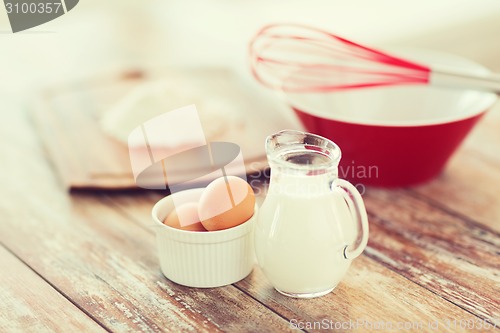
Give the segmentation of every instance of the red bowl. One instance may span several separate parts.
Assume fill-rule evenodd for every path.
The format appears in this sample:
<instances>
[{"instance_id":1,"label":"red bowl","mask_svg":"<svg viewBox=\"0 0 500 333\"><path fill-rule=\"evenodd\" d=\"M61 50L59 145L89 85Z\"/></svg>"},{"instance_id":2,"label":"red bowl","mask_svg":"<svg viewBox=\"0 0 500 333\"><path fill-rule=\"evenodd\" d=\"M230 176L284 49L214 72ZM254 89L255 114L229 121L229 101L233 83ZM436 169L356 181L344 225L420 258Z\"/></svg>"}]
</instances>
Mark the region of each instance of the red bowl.
<instances>
[{"instance_id":1,"label":"red bowl","mask_svg":"<svg viewBox=\"0 0 500 333\"><path fill-rule=\"evenodd\" d=\"M448 160L475 124L495 102L497 98L495 94L484 92L415 85L359 89L332 93L305 94L301 93L287 94L288 101L307 131L329 138L340 146L343 155L339 168L339 177L349 180L355 184L372 185L384 187L397 187L413 185L425 182L439 175ZM459 66L462 70L485 71L481 66L462 58L445 54L421 50L417 51L413 50L411 54L414 59L424 59L428 63L434 64L445 63Z\"/></svg>"}]
</instances>

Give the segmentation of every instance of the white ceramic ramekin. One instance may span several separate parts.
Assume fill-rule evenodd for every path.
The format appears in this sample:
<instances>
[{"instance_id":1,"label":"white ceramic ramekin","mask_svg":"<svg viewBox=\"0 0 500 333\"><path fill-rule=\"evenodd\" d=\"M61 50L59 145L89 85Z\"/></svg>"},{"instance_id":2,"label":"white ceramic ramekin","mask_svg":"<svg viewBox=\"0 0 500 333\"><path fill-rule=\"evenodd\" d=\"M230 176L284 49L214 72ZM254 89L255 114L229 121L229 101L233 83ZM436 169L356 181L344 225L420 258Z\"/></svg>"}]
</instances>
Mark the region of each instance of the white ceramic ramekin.
<instances>
[{"instance_id":1,"label":"white ceramic ramekin","mask_svg":"<svg viewBox=\"0 0 500 333\"><path fill-rule=\"evenodd\" d=\"M251 271L255 262L253 242L254 224L257 214L257 205L253 216L246 222L230 229L208 232L197 232L180 230L164 225L163 220L174 209L174 205L172 196L176 196L176 204L198 201L204 189L198 188L179 192L166 197L157 202L153 208L152 215L155 228L161 269L163 273L169 280L185 286L205 288L222 286L234 283L246 277Z\"/></svg>"}]
</instances>

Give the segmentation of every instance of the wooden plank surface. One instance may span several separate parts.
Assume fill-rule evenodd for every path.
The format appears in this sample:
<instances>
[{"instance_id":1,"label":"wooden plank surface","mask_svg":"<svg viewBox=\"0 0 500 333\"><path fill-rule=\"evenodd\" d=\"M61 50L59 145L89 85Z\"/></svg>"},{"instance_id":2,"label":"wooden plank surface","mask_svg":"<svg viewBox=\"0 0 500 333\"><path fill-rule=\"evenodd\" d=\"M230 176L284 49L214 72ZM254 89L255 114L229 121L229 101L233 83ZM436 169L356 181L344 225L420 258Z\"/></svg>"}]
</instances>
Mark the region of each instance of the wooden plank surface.
<instances>
[{"instance_id":1,"label":"wooden plank surface","mask_svg":"<svg viewBox=\"0 0 500 333\"><path fill-rule=\"evenodd\" d=\"M458 153L454 156L441 176L427 184L411 189L445 208L463 216L485 225L494 230L500 231L500 206L499 202L500 176L500 102L483 118L468 138Z\"/></svg>"},{"instance_id":2,"label":"wooden plank surface","mask_svg":"<svg viewBox=\"0 0 500 333\"><path fill-rule=\"evenodd\" d=\"M436 327L438 332L452 332L475 331L467 329L462 329L451 324L455 320L459 321L483 323L483 320L457 307L435 294L388 270L377 262L363 255L355 260L345 278L333 292L323 297L310 300L299 300L286 297L274 291L259 269L255 269L250 279L241 280L236 285L240 288L267 305L275 311L290 319L294 319L303 324L328 321L327 326L342 332L352 331L359 332L390 331L400 331L409 330L429 332ZM309 329L307 331L326 331L322 327Z\"/></svg>"},{"instance_id":3,"label":"wooden plank surface","mask_svg":"<svg viewBox=\"0 0 500 333\"><path fill-rule=\"evenodd\" d=\"M12 123L18 124L17 135L10 138L10 144L0 145L0 160L2 167L0 182L4 183L0 205L4 220L0 224L0 242L29 266L108 330L120 332L128 331L147 332L165 331L170 332L189 331L204 332L231 331L289 331L286 321L263 305L247 296L235 287L201 290L183 287L167 281L160 273L153 234L126 218L98 195L75 195L70 197L44 158L44 152L29 124L23 116L12 115ZM254 321L252 316L258 316L262 320ZM8 127L4 122L1 127Z\"/></svg>"},{"instance_id":4,"label":"wooden plank surface","mask_svg":"<svg viewBox=\"0 0 500 333\"><path fill-rule=\"evenodd\" d=\"M450 302L405 278L393 272L387 270L385 266L363 256L354 262L348 274L341 284L333 293L315 300L296 300L285 297L274 291L257 266L250 277L236 284L238 288L270 307L282 316L289 320L296 319L304 324L316 322L320 322L324 319L339 323L347 323L354 318L359 319L356 327L358 332L371 332L370 323L407 323L413 321L415 325L420 324L438 322L441 326L440 332L457 332L457 327L447 327L446 322L455 319L476 321L481 322L483 317L473 315L457 307L450 307ZM146 229L150 226L149 218L151 208L154 202L161 197L157 194L151 194L147 196L107 196L111 204L115 205L131 218ZM386 304L381 308L380 304Z\"/></svg>"},{"instance_id":5,"label":"wooden plank surface","mask_svg":"<svg viewBox=\"0 0 500 333\"><path fill-rule=\"evenodd\" d=\"M261 331L272 330L287 331L284 320L259 303L247 297L239 290L231 286L226 288L203 290L182 287L167 280L160 274L153 235L132 223L95 197L78 197L72 201L67 215L59 216L44 215L40 209L25 209L23 213L13 214L19 209L0 206L10 223L3 224L0 228L1 240L7 247L20 254L30 267L36 271L87 312L112 331L140 331L144 332L165 331L177 332L180 328L199 332L230 331L237 328L243 331ZM16 229L14 215L26 221L23 227ZM44 223L44 228L34 233L29 231ZM249 320L255 315L259 315L263 321ZM24 244L33 244L28 249ZM37 205L28 202L32 207Z\"/></svg>"},{"instance_id":6,"label":"wooden plank surface","mask_svg":"<svg viewBox=\"0 0 500 333\"><path fill-rule=\"evenodd\" d=\"M11 253L0 245L0 259L2 274L0 274L0 331L12 333L19 332L94 332L107 332L102 327L73 304L65 298L56 290Z\"/></svg>"},{"instance_id":7,"label":"wooden plank surface","mask_svg":"<svg viewBox=\"0 0 500 333\"><path fill-rule=\"evenodd\" d=\"M320 331L322 327L306 327L314 323L356 325L356 331L373 332L373 325L413 325L422 331L456 332L469 331L453 324L473 321L477 331L480 323L498 323L499 258L498 211L500 205L494 149L476 150L475 135L455 157L450 166L438 180L415 189L389 190L368 189L365 198L371 221L370 242L365 254L354 262L347 276L333 293L319 299L299 300L285 297L274 291L258 268L246 279L232 286L205 290L182 287L167 280L160 273L153 232L150 228L150 211L153 204L163 194L155 193L103 195L98 193L68 195L54 172L26 114L10 113L6 122L0 123L1 210L0 243L9 251L0 254L2 265L18 269L23 278L14 280L2 270L0 280L15 286L15 294L9 289L0 289L0 296L19 309L28 302L31 315L41 317L33 329L55 329L44 304L37 301L38 289L22 290L23 285L39 286L42 295L69 311L78 311L74 325L89 325L89 330L168 332L190 331L209 332L229 331L256 332L293 331L293 322L308 331ZM19 328L24 322L0 311L0 323L9 328ZM489 132L489 122L482 122L476 130ZM73 324L58 321L69 332ZM458 193L464 188L474 194ZM428 327L436 322L437 331Z\"/></svg>"},{"instance_id":8,"label":"wooden plank surface","mask_svg":"<svg viewBox=\"0 0 500 333\"><path fill-rule=\"evenodd\" d=\"M243 331L287 331L286 322L273 312L232 286L218 289L200 290L182 287L168 281L160 274L153 235L125 218L118 212L102 202L99 197L87 196L76 196L68 202L66 207L55 214L37 198L48 198L47 190L42 192L32 191L30 195L25 197L19 192L12 194L17 199L24 197L25 209L3 202L0 207L7 221L0 225L0 241L17 254L33 269L98 321L107 329L114 331L128 331L155 332L159 331L176 332L180 330L201 332L232 331L236 329ZM258 321L250 320L256 314L263 320Z\"/></svg>"},{"instance_id":9,"label":"wooden plank surface","mask_svg":"<svg viewBox=\"0 0 500 333\"><path fill-rule=\"evenodd\" d=\"M448 319L460 318L464 320L474 318L479 321L485 320L491 324L497 324L500 317L498 300L500 296L500 264L499 260L500 236L495 230L498 226L499 197L494 195L500 183L495 181L499 176L494 166L482 159L482 153L470 156L468 149L464 149L455 156L455 160L476 164L476 168L460 164L461 169L453 164L436 180L415 190L387 190L369 189L365 197L366 204L371 216L371 229L369 246L366 252L369 257L410 280L417 286L430 290L428 295L419 295L420 302L425 299L435 306L442 305L442 309L433 309L432 313L447 313L449 302L463 309L459 315L451 315ZM111 197L112 201L119 205L132 217L147 227L148 203L159 199L160 195L150 194L146 197L137 198L123 197ZM281 295L273 295L258 269L254 274L260 277L242 281L237 285L250 294L269 305L277 303L274 298ZM469 202L471 196L457 190L472 187L475 194L487 197L484 207L490 208L490 213L469 217L460 211L465 207L481 212L480 200ZM468 183L456 184L456 190L450 177L456 177L457 181L464 179L454 171L471 170L478 174L471 182L482 176L485 181L479 187ZM399 315L387 317L396 322L413 316L398 308L391 312ZM288 318L299 312L290 312L290 305L279 304L274 309ZM384 294L383 284L388 287L402 284L388 279L384 283L377 279L378 292ZM367 308L360 307L360 313L373 313L372 321L378 317L373 309L376 305L368 303ZM311 316L303 311L308 321L317 321L319 317ZM404 279L405 290L411 290L413 284ZM440 187L441 191L421 190L431 186ZM322 304L319 308L328 313L336 313ZM410 295L423 291L417 287ZM261 284L261 290L253 284ZM461 206L462 201L469 203Z\"/></svg>"},{"instance_id":10,"label":"wooden plank surface","mask_svg":"<svg viewBox=\"0 0 500 333\"><path fill-rule=\"evenodd\" d=\"M495 324L500 318L499 302L500 296L500 234L488 230L473 222L453 216L401 191L372 190L368 193L365 201L369 212L373 212L370 217L371 225L370 245L367 254L409 279L473 314Z\"/></svg>"},{"instance_id":11,"label":"wooden plank surface","mask_svg":"<svg viewBox=\"0 0 500 333\"><path fill-rule=\"evenodd\" d=\"M102 188L119 189L136 187L129 165L128 151L126 146L104 135L97 125L97 119L91 104L93 100L82 101L82 97L71 94L56 98L52 96L37 100L33 112L33 117L40 135L61 179L67 188ZM133 83L121 82L122 93L109 94L108 98L112 101L119 98L124 90L131 89Z\"/></svg>"},{"instance_id":12,"label":"wooden plank surface","mask_svg":"<svg viewBox=\"0 0 500 333\"><path fill-rule=\"evenodd\" d=\"M142 84L164 80L165 95L178 100L172 104L177 108L183 106L182 96L176 96L176 90L169 95L168 89L175 82L179 83L186 81L194 86L205 85L205 96L198 96L193 92L193 97L198 104L201 126L206 126L205 131L206 141L226 141L238 144L242 151L246 172L251 173L259 171L267 166L264 149L264 140L267 135L280 129L288 123L279 113L267 117L267 122L263 125L259 118L266 112L266 107L261 107L257 101L252 100L253 96L245 94L245 89L231 71L219 69L206 69L193 72L180 72L160 70L140 76L118 75L78 82L70 82L67 87L51 88L43 93L34 103L32 107L33 119L41 139L57 171L66 187L73 190L138 190L131 170L129 153L125 138L117 138L103 131L99 122L103 114L114 107L126 96ZM226 101L226 105L210 105L211 100L205 101L208 97ZM185 172L196 170L194 166L180 168ZM177 149L167 147L165 153L170 154ZM215 113L219 109L228 112L229 107L231 114ZM253 109L248 102L253 101Z\"/></svg>"}]
</instances>

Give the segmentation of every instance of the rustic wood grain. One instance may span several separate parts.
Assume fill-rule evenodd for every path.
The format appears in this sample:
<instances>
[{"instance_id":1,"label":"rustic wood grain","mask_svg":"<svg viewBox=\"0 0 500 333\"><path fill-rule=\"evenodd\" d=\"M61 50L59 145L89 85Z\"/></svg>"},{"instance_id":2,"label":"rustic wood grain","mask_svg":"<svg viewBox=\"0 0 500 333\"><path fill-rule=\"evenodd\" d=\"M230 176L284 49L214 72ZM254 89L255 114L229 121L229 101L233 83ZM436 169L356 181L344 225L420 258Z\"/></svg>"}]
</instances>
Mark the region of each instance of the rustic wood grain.
<instances>
[{"instance_id":1,"label":"rustic wood grain","mask_svg":"<svg viewBox=\"0 0 500 333\"><path fill-rule=\"evenodd\" d=\"M500 184L500 129L500 104L498 104L481 121L459 151L451 160L444 172L435 180L412 190L428 198L438 205L482 224L493 230L500 231L500 198L499 194Z\"/></svg>"},{"instance_id":2,"label":"rustic wood grain","mask_svg":"<svg viewBox=\"0 0 500 333\"><path fill-rule=\"evenodd\" d=\"M429 202L448 211L452 214L457 214L463 218L471 220L481 224L490 229L500 232L500 198L499 194L500 186L500 165L496 165L483 156L478 153L463 151L453 158L450 162L447 168L440 177L428 183L415 188L411 190L427 200Z\"/></svg>"},{"instance_id":3,"label":"rustic wood grain","mask_svg":"<svg viewBox=\"0 0 500 333\"><path fill-rule=\"evenodd\" d=\"M486 319L491 323L496 323L500 315L498 302L500 286L499 234L467 217L458 215L438 205L428 203L429 199L421 195L415 196L414 191L402 190L384 190L370 189L365 197L366 204L371 214L371 227L369 247L366 251L369 256L409 278L416 283L425 287L453 303L457 304L478 317ZM141 205L146 210L141 212L130 197L123 197L118 201L130 215L139 221L146 221L145 217L148 213L146 204ZM160 195L150 194L148 198L141 198L146 202L155 199L159 199ZM498 206L499 197L492 205ZM462 203L458 200L454 202L458 206ZM469 161L476 161L470 157Z\"/></svg>"},{"instance_id":4,"label":"rustic wood grain","mask_svg":"<svg viewBox=\"0 0 500 333\"><path fill-rule=\"evenodd\" d=\"M210 91L214 96L225 99L234 110L235 119L229 118L219 119L224 126L219 134L206 138L211 141L226 141L238 144L241 148L247 173L260 171L267 166L264 150L264 140L267 135L278 130L287 123L279 113L268 115L266 124L262 124L259 117L266 108L259 106L259 101L252 100L252 96L245 94L245 90L230 71L219 69L207 69L194 72L178 72L161 70L144 78L122 79L117 80L105 79L99 84L91 80L79 82L70 82L64 90L50 89L33 103L33 119L50 157L67 188L77 190L111 190L138 189L136 185L130 165L130 159L127 144L110 136L101 129L98 118L140 84L156 79L174 78L183 79L191 76L195 86L201 82L205 84L210 80ZM254 109L250 109L248 101L253 101ZM187 173L192 166L180 170ZM248 117L251 110L254 117Z\"/></svg>"},{"instance_id":5,"label":"rustic wood grain","mask_svg":"<svg viewBox=\"0 0 500 333\"><path fill-rule=\"evenodd\" d=\"M0 181L3 185L0 206L2 221L0 225L0 242L73 302L111 331L166 332L192 331L201 332L234 331L250 332L259 331L289 331L285 320L232 286L226 288L199 290L179 286L168 281L160 274L153 234L132 222L100 196L87 195L69 197L43 157L43 151L30 127L26 126L26 118L12 116L12 123L19 126L8 144L0 144L0 160L2 167ZM257 315L261 320L254 320Z\"/></svg>"},{"instance_id":6,"label":"rustic wood grain","mask_svg":"<svg viewBox=\"0 0 500 333\"><path fill-rule=\"evenodd\" d=\"M65 186L69 188L108 188L112 189L135 188L135 182L132 175L127 146L105 135L100 129L97 122L97 113L102 108L109 107L128 91L137 85L137 81L127 82L116 82L112 89L103 88L106 94L93 93L103 99L96 102L96 97L85 90L61 93L55 95L47 94L36 100L33 106L33 117L41 138Z\"/></svg>"},{"instance_id":7,"label":"rustic wood grain","mask_svg":"<svg viewBox=\"0 0 500 333\"><path fill-rule=\"evenodd\" d=\"M491 323L498 323L500 316L499 300L500 296L500 234L472 221L455 216L436 208L418 197L413 197L402 190L398 191L372 190L365 195L365 202L368 210L371 214L371 229L369 247L366 252L370 256L400 274L481 318L486 319Z\"/></svg>"},{"instance_id":8,"label":"rustic wood grain","mask_svg":"<svg viewBox=\"0 0 500 333\"><path fill-rule=\"evenodd\" d=\"M356 326L356 331L365 332L373 331L373 327L368 327L369 323L402 323L413 322L418 323L441 322L441 332L456 332L457 328L445 326L446 320L482 320L444 300L440 297L393 272L389 271L383 266L376 262L363 256L355 261L348 274L341 284L333 293L317 299L309 300L298 300L285 297L274 291L257 266L250 277L235 284L241 290L289 320L295 319L303 323L319 323L324 319L328 321L325 325L334 325L358 320L366 326ZM160 194L151 193L147 196L107 196L111 204L115 205L144 228L148 229L150 210L154 201L160 198Z\"/></svg>"},{"instance_id":9,"label":"rustic wood grain","mask_svg":"<svg viewBox=\"0 0 500 333\"><path fill-rule=\"evenodd\" d=\"M2 271L0 282L6 281L19 289L24 285L39 284L48 299L56 298L68 305L65 311L80 308L89 315L81 314L82 318L93 318L109 331L175 332L184 331L214 332L225 331L262 332L291 331L290 320L295 319L304 323L325 320L339 323L360 320L365 323L356 330L369 332L375 330L368 323L406 322L423 325L421 331L457 332L460 328L446 326L446 320L482 320L497 323L499 316L499 237L495 222L499 200L494 193L497 177L495 156L490 148L474 150L476 143L465 145L443 176L434 183L412 190L369 190L365 197L367 207L371 215L371 233L369 246L364 255L354 262L347 276L333 293L321 298L310 300L298 300L285 297L275 292L258 268L246 279L232 286L204 290L182 287L167 280L160 274L153 233L150 229L150 209L161 193L106 195L95 194L69 196L48 163L45 154L25 114L11 113L0 126L1 201L0 242L27 265L18 267L23 278L14 280ZM32 300L30 290L16 290L16 296L6 296L18 310L25 299ZM8 312L0 312L0 323L22 325L21 321L10 322ZM31 303L39 316L50 307ZM15 265L8 260L0 250L0 261L8 267ZM438 330L427 329L428 322L439 324ZM457 193L464 189L473 194L476 201L471 200L471 194ZM6 291L0 289L0 296L6 295Z\"/></svg>"},{"instance_id":10,"label":"rustic wood grain","mask_svg":"<svg viewBox=\"0 0 500 333\"><path fill-rule=\"evenodd\" d=\"M438 332L451 332L468 331L447 324L456 320L483 322L480 319L446 301L440 297L393 272L389 271L384 267L363 255L354 261L346 276L335 290L326 296L309 300L293 299L282 295L275 291L267 281L259 269L254 270L250 277L237 283L237 286L275 311L290 319L295 319L303 324L326 321L339 331L373 332L378 331L405 331L397 325L411 325L411 330L429 332L433 330L434 325L438 325ZM335 327L346 322L345 327ZM321 329L310 329L310 331L321 331ZM393 325L391 330L388 325Z\"/></svg>"},{"instance_id":11,"label":"rustic wood grain","mask_svg":"<svg viewBox=\"0 0 500 333\"><path fill-rule=\"evenodd\" d=\"M0 226L0 238L6 246L23 257L27 264L58 288L74 302L98 320L108 329L115 331L137 331L146 332L192 330L199 332L230 331L286 331L286 322L262 305L247 297L234 287L200 290L178 286L165 279L159 271L153 235L132 223L94 197L80 197L72 201L73 207L65 214L49 214L50 210L42 209L43 203L26 201L30 207L20 212L0 204L0 208L6 213L7 222ZM262 321L251 321L252 316L261 316ZM18 219L25 221L22 226L16 226ZM29 229L37 229L35 234ZM32 244L27 249L26 244Z\"/></svg>"},{"instance_id":12,"label":"rustic wood grain","mask_svg":"<svg viewBox=\"0 0 500 333\"><path fill-rule=\"evenodd\" d=\"M0 262L3 270L0 276L0 331L12 333L19 332L79 332L107 332L101 326L79 309L17 258L0 245Z\"/></svg>"}]
</instances>

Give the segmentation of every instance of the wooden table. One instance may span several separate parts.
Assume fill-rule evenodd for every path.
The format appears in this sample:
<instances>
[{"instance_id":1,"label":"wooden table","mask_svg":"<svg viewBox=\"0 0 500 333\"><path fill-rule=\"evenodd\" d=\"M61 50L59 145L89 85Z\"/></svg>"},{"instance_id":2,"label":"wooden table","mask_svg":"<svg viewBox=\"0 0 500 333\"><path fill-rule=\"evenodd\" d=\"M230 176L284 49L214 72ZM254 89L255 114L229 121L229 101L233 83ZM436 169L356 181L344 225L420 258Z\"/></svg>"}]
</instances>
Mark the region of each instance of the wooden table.
<instances>
[{"instance_id":1,"label":"wooden table","mask_svg":"<svg viewBox=\"0 0 500 333\"><path fill-rule=\"evenodd\" d=\"M160 271L153 232L150 228L150 208L162 195L150 192L107 194L100 193L68 194L53 171L27 113L19 111L19 105L12 105L12 112L5 110L0 127L0 194L0 328L1 332L160 331L231 332L319 331L328 328L344 331L386 331L403 329L426 332L445 332L494 330L493 326L500 323L500 106L484 118L439 178L424 186L395 190L368 189L364 196L370 219L370 242L363 255L355 260L343 282L330 295L310 300L286 298L274 291L258 267L245 279L233 285L212 289L195 289L179 286L163 277Z\"/></svg>"}]
</instances>

